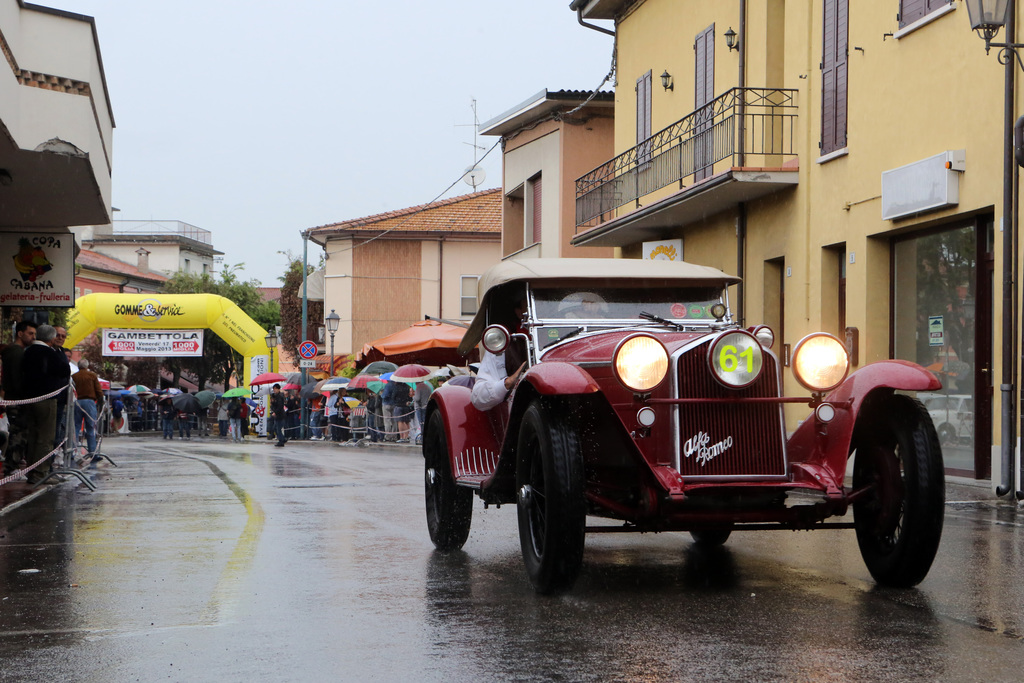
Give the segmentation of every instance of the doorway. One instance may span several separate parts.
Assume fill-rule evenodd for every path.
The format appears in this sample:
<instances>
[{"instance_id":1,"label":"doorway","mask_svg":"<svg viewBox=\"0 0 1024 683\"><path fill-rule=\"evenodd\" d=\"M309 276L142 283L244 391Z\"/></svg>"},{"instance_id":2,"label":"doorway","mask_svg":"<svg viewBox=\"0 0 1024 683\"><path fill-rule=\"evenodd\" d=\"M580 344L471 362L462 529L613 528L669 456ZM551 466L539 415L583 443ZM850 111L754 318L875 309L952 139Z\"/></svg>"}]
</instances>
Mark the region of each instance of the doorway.
<instances>
[{"instance_id":1,"label":"doorway","mask_svg":"<svg viewBox=\"0 0 1024 683\"><path fill-rule=\"evenodd\" d=\"M939 434L947 473L981 479L990 478L992 418L992 323L993 225L991 217L981 217L928 231L898 238L892 243L892 357L916 362L934 372L943 384L941 391L921 394L917 397L925 404Z\"/></svg>"}]
</instances>

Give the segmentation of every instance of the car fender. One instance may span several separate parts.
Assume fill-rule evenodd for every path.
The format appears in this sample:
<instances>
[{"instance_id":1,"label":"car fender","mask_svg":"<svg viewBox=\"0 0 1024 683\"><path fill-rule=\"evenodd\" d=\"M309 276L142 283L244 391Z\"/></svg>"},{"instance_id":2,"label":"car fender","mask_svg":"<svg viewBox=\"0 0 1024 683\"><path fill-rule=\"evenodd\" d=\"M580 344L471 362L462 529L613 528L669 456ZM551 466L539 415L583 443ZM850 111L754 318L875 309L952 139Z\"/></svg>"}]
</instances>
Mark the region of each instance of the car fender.
<instances>
[{"instance_id":1,"label":"car fender","mask_svg":"<svg viewBox=\"0 0 1024 683\"><path fill-rule=\"evenodd\" d=\"M501 448L496 440L487 412L479 410L473 406L471 401L472 391L467 387L451 385L445 385L432 394L428 406L427 421L434 411L442 411L449 456L454 472L456 455L470 452L487 453L495 457Z\"/></svg>"},{"instance_id":2,"label":"car fender","mask_svg":"<svg viewBox=\"0 0 1024 683\"><path fill-rule=\"evenodd\" d=\"M805 419L788 441L787 448L789 458L794 464L798 477L802 474L817 481L833 492L841 490L858 416L868 398L881 392L891 394L895 391L934 391L941 388L941 383L934 374L917 364L900 360L886 360L870 364L852 374L826 397L825 401L837 407L835 419L827 425L822 424L812 415Z\"/></svg>"},{"instance_id":3,"label":"car fender","mask_svg":"<svg viewBox=\"0 0 1024 683\"><path fill-rule=\"evenodd\" d=\"M557 395L570 395L596 393L600 391L600 387L587 371L576 365L565 362L553 361L537 364L530 368L523 377L523 381L529 382L538 394L546 396Z\"/></svg>"}]
</instances>

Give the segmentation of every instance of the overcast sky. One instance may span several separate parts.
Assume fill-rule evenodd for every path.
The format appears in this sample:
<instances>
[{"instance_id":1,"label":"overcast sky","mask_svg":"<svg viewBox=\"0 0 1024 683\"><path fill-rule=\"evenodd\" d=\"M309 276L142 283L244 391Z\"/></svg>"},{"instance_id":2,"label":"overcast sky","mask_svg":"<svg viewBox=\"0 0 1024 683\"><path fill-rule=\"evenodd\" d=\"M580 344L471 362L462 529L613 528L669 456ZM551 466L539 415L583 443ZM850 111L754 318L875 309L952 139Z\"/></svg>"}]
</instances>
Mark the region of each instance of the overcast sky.
<instances>
[{"instance_id":1,"label":"overcast sky","mask_svg":"<svg viewBox=\"0 0 1024 683\"><path fill-rule=\"evenodd\" d=\"M214 246L225 253L225 264L245 263L244 275L275 287L287 261L278 251L302 255L302 229L430 202L473 163L472 99L476 98L479 121L487 121L543 89L593 90L610 70L613 37L580 27L566 0L333 1L197 0L146 2L119 0L39 0L42 4L95 17L116 126L114 137L113 202L123 220L180 220L212 231ZM500 147L482 163L488 176L481 189L500 187ZM460 181L445 198L473 191ZM489 149L497 139L481 136L478 144ZM316 261L321 249L310 243L310 261Z\"/></svg>"}]
</instances>

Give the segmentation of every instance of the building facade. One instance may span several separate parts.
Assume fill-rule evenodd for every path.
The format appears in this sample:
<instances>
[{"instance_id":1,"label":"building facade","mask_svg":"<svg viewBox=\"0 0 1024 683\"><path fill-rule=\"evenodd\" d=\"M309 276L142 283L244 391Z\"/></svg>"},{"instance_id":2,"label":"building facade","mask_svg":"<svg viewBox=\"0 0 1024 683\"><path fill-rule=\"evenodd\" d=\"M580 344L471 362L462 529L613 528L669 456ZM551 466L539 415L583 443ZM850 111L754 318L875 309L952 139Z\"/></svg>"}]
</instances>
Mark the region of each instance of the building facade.
<instances>
[{"instance_id":1,"label":"building facade","mask_svg":"<svg viewBox=\"0 0 1024 683\"><path fill-rule=\"evenodd\" d=\"M362 349L365 344L400 330L428 316L469 323L477 309L477 283L483 272L501 259L501 190L492 189L419 206L312 228L304 234L324 249L326 260L324 280L324 311L334 310L341 318L334 339L335 360Z\"/></svg>"},{"instance_id":2,"label":"building facade","mask_svg":"<svg viewBox=\"0 0 1024 683\"><path fill-rule=\"evenodd\" d=\"M614 94L543 90L480 126L480 134L501 137L503 153L502 258L611 257L613 250L609 247L573 247L570 242L575 233L575 179L611 156L613 151Z\"/></svg>"},{"instance_id":3,"label":"building facade","mask_svg":"<svg viewBox=\"0 0 1024 683\"><path fill-rule=\"evenodd\" d=\"M180 271L193 274L213 274L216 270L217 259L224 254L212 246L212 232L181 221L151 221L117 220L109 224L93 226L79 233L82 244L90 249L129 263L135 261L141 248L147 252L148 266L151 270L169 275Z\"/></svg>"},{"instance_id":4,"label":"building facade","mask_svg":"<svg viewBox=\"0 0 1024 683\"><path fill-rule=\"evenodd\" d=\"M22 258L20 251L36 247L39 260L47 264L54 253L64 252L45 274L31 275L21 269L22 276L0 282L0 301L17 301L12 293L52 288L59 277L58 292L47 292L47 305L73 307L73 241L62 239L69 227L110 221L112 141L114 122L94 20L90 17L14 0L0 0L0 197L0 254ZM45 239L53 249L43 254L40 249Z\"/></svg>"},{"instance_id":5,"label":"building facade","mask_svg":"<svg viewBox=\"0 0 1024 683\"><path fill-rule=\"evenodd\" d=\"M942 439L948 472L999 484L1003 442L998 388L1004 367L999 345L1004 326L1002 283L1016 277L1003 269L1001 190L1004 144L1002 118L1004 70L969 28L966 8L960 2L896 0L702 3L695 0L575 0L571 7L587 23L613 27L617 48L614 154L577 178L575 244L614 247L621 256L638 258L649 240L679 239L686 260L714 266L743 277L745 284L731 292L732 306L746 324L765 322L775 327L781 356L807 333L824 329L846 341L856 367L887 357L911 360L932 369L943 382L945 397L926 400ZM801 387L785 372L786 393L799 396ZM786 414L793 429L800 413L794 408Z\"/></svg>"}]
</instances>

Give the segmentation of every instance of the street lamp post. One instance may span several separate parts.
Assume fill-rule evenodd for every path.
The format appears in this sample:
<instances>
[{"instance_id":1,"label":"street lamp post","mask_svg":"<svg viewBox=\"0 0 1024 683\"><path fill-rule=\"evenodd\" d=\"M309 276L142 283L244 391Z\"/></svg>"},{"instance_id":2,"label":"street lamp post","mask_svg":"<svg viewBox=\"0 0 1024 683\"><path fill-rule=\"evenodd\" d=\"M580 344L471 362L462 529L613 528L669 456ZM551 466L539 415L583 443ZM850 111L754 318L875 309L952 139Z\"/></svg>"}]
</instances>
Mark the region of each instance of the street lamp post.
<instances>
[{"instance_id":1,"label":"street lamp post","mask_svg":"<svg viewBox=\"0 0 1024 683\"><path fill-rule=\"evenodd\" d=\"M266 344L270 351L270 363L268 371L273 372L274 370L274 350L278 343L277 330L272 328L265 338Z\"/></svg>"},{"instance_id":2,"label":"street lamp post","mask_svg":"<svg viewBox=\"0 0 1024 683\"><path fill-rule=\"evenodd\" d=\"M1001 407L1001 472L1002 484L996 488L996 494L1002 497L1014 490L1019 500L1023 493L1017 490L1015 472L1015 428L1014 383L1016 379L1014 312L1015 280L1015 241L1018 234L1017 215L1014 209L1014 126L1013 109L1015 70L1014 61L1024 66L1017 51L1024 46L1015 42L1015 0L965 0L971 27L985 42L986 54L993 47L999 48L998 61L1005 67L1004 88L1004 134L1002 220L1003 243L1002 372L1000 389L1002 398ZM992 43L1002 26L1006 26L1007 43ZM1024 412L1021 412L1021 433L1024 433Z\"/></svg>"},{"instance_id":3,"label":"street lamp post","mask_svg":"<svg viewBox=\"0 0 1024 683\"><path fill-rule=\"evenodd\" d=\"M340 317L332 308L330 313L326 318L325 321L327 329L330 335L330 370L329 374L332 378L334 375L335 362L334 353L334 341L335 335L340 323Z\"/></svg>"}]
</instances>

